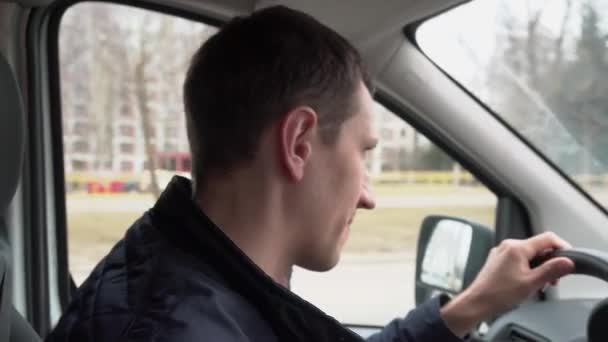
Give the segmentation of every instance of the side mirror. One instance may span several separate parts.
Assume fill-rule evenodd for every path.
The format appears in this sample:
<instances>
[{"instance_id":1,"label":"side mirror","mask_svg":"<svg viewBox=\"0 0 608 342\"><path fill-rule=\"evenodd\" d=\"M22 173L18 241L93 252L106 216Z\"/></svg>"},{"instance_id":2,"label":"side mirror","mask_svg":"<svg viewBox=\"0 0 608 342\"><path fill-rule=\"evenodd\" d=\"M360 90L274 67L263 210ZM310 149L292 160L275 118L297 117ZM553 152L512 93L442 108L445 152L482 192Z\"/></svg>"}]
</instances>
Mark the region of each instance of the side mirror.
<instances>
[{"instance_id":1,"label":"side mirror","mask_svg":"<svg viewBox=\"0 0 608 342\"><path fill-rule=\"evenodd\" d=\"M416 269L415 292L417 305L440 293L445 293L452 295L459 293L469 286L482 268L490 251L494 247L495 238L492 230L482 225L462 219L442 216L429 216L423 221L418 242Z\"/></svg>"}]
</instances>

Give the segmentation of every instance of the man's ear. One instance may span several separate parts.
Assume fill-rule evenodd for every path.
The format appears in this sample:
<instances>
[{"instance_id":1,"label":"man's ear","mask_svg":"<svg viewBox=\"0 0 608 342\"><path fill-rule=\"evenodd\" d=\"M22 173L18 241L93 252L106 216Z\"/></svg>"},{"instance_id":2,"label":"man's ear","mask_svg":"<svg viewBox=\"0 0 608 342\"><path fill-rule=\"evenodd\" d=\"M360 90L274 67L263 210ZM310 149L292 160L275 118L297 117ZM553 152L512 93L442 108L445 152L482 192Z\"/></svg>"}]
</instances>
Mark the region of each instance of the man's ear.
<instances>
[{"instance_id":1,"label":"man's ear","mask_svg":"<svg viewBox=\"0 0 608 342\"><path fill-rule=\"evenodd\" d=\"M312 152L312 144L317 128L318 118L316 113L312 108L303 106L292 110L285 115L279 126L280 132L280 146L279 150L281 162L284 166L288 176L293 180L298 181L303 178L305 167L311 156Z\"/></svg>"}]
</instances>

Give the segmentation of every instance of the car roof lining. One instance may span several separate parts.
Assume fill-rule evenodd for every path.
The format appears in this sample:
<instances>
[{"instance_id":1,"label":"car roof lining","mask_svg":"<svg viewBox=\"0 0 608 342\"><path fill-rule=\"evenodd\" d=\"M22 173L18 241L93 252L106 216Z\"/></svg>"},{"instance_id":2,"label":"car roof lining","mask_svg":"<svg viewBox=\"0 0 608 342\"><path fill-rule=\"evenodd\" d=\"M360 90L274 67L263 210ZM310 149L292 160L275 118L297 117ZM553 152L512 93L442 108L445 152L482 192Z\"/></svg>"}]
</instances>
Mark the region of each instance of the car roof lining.
<instances>
[{"instance_id":1,"label":"car roof lining","mask_svg":"<svg viewBox=\"0 0 608 342\"><path fill-rule=\"evenodd\" d=\"M466 0L384 0L380 2L374 2L367 0L352 0L348 1L330 0L205 0L148 0L149 4L168 6L225 21L237 15L246 15L254 10L274 5L283 5L309 13L347 38L360 50L363 57L373 76L378 75L387 65L402 43L405 38L401 31L407 25L461 3ZM19 4L24 7L33 7L49 5L55 0L8 0Z\"/></svg>"}]
</instances>

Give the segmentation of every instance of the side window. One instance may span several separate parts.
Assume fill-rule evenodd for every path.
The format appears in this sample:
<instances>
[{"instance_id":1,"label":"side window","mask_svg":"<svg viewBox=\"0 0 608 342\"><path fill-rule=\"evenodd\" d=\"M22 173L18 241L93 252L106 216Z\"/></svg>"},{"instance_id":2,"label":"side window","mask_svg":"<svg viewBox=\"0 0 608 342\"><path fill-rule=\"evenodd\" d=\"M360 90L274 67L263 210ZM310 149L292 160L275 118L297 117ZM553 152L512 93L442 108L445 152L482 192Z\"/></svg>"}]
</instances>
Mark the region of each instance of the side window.
<instances>
[{"instance_id":1,"label":"side window","mask_svg":"<svg viewBox=\"0 0 608 342\"><path fill-rule=\"evenodd\" d=\"M190 161L182 104L182 83L191 57L201 41L217 31L214 27L172 16L126 6L102 3L80 3L68 9L60 26L60 73L62 94L64 161L66 188L69 255L69 268L77 284L81 283L97 263L123 235L127 227L148 208L153 205L155 198L174 173L189 175Z\"/></svg>"},{"instance_id":2,"label":"side window","mask_svg":"<svg viewBox=\"0 0 608 342\"><path fill-rule=\"evenodd\" d=\"M380 103L376 103L374 113L376 134L379 138L378 146L370 155L367 163L377 207L371 211L359 210L352 226L349 239L344 248L340 263L333 270L322 274L296 269L292 279L292 290L341 321L350 324L383 326L396 317L402 317L415 306L414 286L416 261L416 245L422 220L429 215L444 215L464 218L484 225L493 229L497 199L495 195L479 182L460 165L424 136Z\"/></svg>"}]
</instances>

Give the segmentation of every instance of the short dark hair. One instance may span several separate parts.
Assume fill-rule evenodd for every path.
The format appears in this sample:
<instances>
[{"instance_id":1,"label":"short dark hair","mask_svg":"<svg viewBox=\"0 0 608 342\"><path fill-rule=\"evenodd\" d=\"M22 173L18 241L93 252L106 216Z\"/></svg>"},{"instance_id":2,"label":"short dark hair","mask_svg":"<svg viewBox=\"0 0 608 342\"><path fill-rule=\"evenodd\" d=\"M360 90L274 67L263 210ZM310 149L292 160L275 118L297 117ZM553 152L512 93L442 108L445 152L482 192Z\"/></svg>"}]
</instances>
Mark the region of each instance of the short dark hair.
<instances>
[{"instance_id":1,"label":"short dark hair","mask_svg":"<svg viewBox=\"0 0 608 342\"><path fill-rule=\"evenodd\" d=\"M192 155L193 179L198 183L211 173L227 171L239 163L252 159L258 147L261 134L270 124L298 105L309 105L317 112L323 141L329 143L336 139L342 123L353 114L354 95L361 81L372 91L371 82L357 51L347 40L309 15L281 6L276 6L257 11L247 17L237 17L226 24L220 31L205 42L193 56L184 85L184 97L188 137Z\"/></svg>"}]
</instances>

